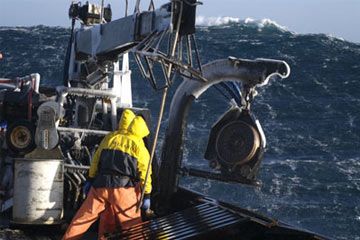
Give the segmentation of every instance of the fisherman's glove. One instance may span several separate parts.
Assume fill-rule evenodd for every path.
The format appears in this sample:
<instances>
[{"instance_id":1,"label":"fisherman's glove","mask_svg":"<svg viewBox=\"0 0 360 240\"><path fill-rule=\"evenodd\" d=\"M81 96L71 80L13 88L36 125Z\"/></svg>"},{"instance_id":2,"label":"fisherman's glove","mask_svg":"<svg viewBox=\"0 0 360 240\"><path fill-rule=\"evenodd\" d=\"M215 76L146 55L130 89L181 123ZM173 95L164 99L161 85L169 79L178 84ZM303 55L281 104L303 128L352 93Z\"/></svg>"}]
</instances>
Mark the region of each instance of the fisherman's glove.
<instances>
[{"instance_id":1,"label":"fisherman's glove","mask_svg":"<svg viewBox=\"0 0 360 240\"><path fill-rule=\"evenodd\" d=\"M145 195L143 201L141 208L142 210L146 211L150 209L151 202L150 197L150 195Z\"/></svg>"},{"instance_id":2,"label":"fisherman's glove","mask_svg":"<svg viewBox=\"0 0 360 240\"><path fill-rule=\"evenodd\" d=\"M86 180L83 186L83 192L86 194L84 195L88 195L89 192L92 185L92 180Z\"/></svg>"}]
</instances>

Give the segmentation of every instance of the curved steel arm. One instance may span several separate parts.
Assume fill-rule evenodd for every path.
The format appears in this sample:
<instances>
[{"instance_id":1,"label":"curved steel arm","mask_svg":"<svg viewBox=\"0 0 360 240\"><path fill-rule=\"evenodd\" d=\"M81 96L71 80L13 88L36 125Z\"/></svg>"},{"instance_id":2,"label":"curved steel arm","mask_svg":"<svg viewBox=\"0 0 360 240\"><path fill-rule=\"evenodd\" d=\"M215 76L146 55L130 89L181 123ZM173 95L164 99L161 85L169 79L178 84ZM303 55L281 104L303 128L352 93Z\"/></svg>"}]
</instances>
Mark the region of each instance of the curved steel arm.
<instances>
[{"instance_id":1,"label":"curved steel arm","mask_svg":"<svg viewBox=\"0 0 360 240\"><path fill-rule=\"evenodd\" d=\"M165 140L162 151L160 176L159 183L159 206L166 206L169 202L171 195L176 191L178 184L178 172L182 165L183 147L184 134L186 125L187 114L193 100L197 98L210 87L215 84L225 81L238 81L251 87L260 86L265 85L271 77L276 75L285 78L289 76L290 72L290 68L287 62L269 59L259 59L253 60L229 58L229 59L216 60L203 66L203 77L208 81L196 81L185 77L175 93L171 103L169 115L169 124L166 133Z\"/></svg>"},{"instance_id":2,"label":"curved steel arm","mask_svg":"<svg viewBox=\"0 0 360 240\"><path fill-rule=\"evenodd\" d=\"M191 88L192 95L197 98L212 85L224 81L238 81L249 86L249 87L262 86L266 85L271 77L276 76L283 78L287 78L290 74L290 66L284 61L269 59L254 59L256 60L240 59L231 57L228 59L223 59L214 61L203 66L203 77L209 81L204 84L198 81L190 81L187 78L177 90L183 89L188 92Z\"/></svg>"}]
</instances>

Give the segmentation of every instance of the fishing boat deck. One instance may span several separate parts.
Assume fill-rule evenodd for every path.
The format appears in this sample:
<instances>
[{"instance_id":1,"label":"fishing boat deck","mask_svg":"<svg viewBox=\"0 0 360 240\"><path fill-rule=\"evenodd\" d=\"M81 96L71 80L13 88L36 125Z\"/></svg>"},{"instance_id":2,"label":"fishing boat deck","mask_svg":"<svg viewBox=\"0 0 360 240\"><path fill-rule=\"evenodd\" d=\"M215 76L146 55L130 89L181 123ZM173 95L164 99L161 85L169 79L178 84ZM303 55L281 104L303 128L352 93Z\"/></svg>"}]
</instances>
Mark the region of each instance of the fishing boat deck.
<instances>
[{"instance_id":1,"label":"fishing boat deck","mask_svg":"<svg viewBox=\"0 0 360 240\"><path fill-rule=\"evenodd\" d=\"M320 238L316 235L310 232L300 231L287 225L249 211L212 200L206 197L203 198L195 193L181 188L180 191L176 194L172 200L178 211L144 222L129 229L113 234L106 236L108 240L123 239L168 239L166 240L175 239L327 239L325 238ZM197 197L190 200L191 197L197 196ZM185 205L181 206L183 202ZM194 205L187 205L190 203Z\"/></svg>"}]
</instances>

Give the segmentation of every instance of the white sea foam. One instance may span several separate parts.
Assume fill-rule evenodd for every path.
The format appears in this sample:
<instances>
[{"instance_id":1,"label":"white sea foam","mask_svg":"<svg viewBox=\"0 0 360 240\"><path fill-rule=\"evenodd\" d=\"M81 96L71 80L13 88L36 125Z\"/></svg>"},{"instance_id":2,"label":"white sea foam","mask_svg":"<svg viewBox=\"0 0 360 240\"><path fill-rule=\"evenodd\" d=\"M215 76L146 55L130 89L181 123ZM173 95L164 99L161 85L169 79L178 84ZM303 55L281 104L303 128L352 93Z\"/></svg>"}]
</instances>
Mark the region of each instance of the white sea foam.
<instances>
[{"instance_id":1,"label":"white sea foam","mask_svg":"<svg viewBox=\"0 0 360 240\"><path fill-rule=\"evenodd\" d=\"M331 40L335 40L346 41L344 38L336 36L332 34L326 34L329 39Z\"/></svg>"},{"instance_id":2,"label":"white sea foam","mask_svg":"<svg viewBox=\"0 0 360 240\"><path fill-rule=\"evenodd\" d=\"M196 25L199 26L206 26L204 27L212 26L216 26L225 25L233 23L237 23L251 26L255 26L261 28L263 28L267 26L273 26L285 31L289 30L285 27L281 25L270 19L264 19L258 20L250 18L242 19L235 17L231 17L227 16L223 17L224 16L218 17L213 17L197 16L196 19Z\"/></svg>"},{"instance_id":3,"label":"white sea foam","mask_svg":"<svg viewBox=\"0 0 360 240\"><path fill-rule=\"evenodd\" d=\"M201 26L214 26L225 25L231 23L240 23L240 19L239 18L231 17L211 17L197 16L196 19L196 25Z\"/></svg>"},{"instance_id":4,"label":"white sea foam","mask_svg":"<svg viewBox=\"0 0 360 240\"><path fill-rule=\"evenodd\" d=\"M1 26L0 29L0 31L9 31L9 30L22 32L25 33L31 33L31 30L29 28L23 27L13 27Z\"/></svg>"}]
</instances>

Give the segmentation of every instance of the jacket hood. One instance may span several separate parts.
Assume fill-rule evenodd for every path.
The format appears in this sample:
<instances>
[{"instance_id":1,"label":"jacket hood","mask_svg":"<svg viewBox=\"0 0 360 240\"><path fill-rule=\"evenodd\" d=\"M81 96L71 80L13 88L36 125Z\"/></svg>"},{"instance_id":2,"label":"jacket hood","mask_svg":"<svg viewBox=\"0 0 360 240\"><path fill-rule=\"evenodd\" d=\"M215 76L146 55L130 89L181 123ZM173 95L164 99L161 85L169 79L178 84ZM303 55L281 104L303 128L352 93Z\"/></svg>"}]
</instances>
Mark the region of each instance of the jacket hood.
<instances>
[{"instance_id":1,"label":"jacket hood","mask_svg":"<svg viewBox=\"0 0 360 240\"><path fill-rule=\"evenodd\" d=\"M142 139L143 138L149 135L150 132L144 119L140 116L136 116L130 125L128 130L130 134Z\"/></svg>"},{"instance_id":2,"label":"jacket hood","mask_svg":"<svg viewBox=\"0 0 360 240\"><path fill-rule=\"evenodd\" d=\"M127 131L131 123L134 119L136 116L133 111L129 110L130 109L125 109L122 114L118 125L118 130L121 131Z\"/></svg>"}]
</instances>

